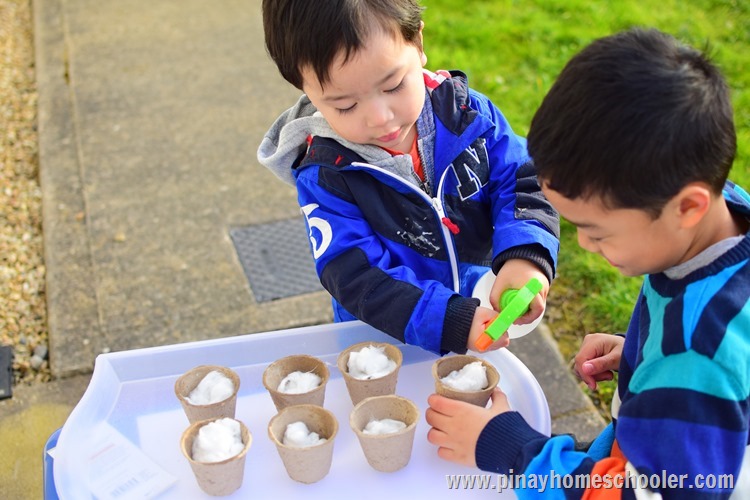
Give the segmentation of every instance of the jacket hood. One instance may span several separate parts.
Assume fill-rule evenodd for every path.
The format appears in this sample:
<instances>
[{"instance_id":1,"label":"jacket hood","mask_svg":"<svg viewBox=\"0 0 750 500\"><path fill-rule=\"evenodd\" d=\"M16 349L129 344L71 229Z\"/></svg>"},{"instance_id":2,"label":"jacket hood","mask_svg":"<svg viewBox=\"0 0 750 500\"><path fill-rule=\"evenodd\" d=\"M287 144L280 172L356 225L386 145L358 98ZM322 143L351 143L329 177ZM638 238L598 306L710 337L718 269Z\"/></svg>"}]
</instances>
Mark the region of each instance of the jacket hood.
<instances>
[{"instance_id":1,"label":"jacket hood","mask_svg":"<svg viewBox=\"0 0 750 500\"><path fill-rule=\"evenodd\" d=\"M258 149L257 155L258 161L286 183L295 185L293 168L307 149L309 136L320 136L333 139L369 162L398 173L406 178L411 177L409 173L412 169L412 163L409 155L392 156L380 147L349 142L340 137L317 110L306 95L302 95L294 106L282 113L265 135Z\"/></svg>"}]
</instances>

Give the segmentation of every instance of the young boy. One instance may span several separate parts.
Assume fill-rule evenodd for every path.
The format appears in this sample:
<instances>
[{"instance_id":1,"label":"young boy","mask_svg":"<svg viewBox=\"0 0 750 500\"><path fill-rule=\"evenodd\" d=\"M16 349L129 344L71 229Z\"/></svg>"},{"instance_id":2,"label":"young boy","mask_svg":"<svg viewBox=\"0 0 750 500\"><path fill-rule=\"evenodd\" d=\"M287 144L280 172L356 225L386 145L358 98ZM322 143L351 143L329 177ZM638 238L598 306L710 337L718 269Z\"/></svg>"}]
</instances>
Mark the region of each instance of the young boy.
<instances>
[{"instance_id":1,"label":"young boy","mask_svg":"<svg viewBox=\"0 0 750 500\"><path fill-rule=\"evenodd\" d=\"M521 323L530 323L541 314L557 258L559 219L541 193L524 139L514 134L502 114L487 98L468 88L464 74L425 72L421 8L416 0L263 0L263 18L267 49L285 79L305 93L295 106L283 113L269 130L258 151L259 161L297 188L299 203L307 222L312 251L321 283L332 294L335 321L359 319L398 339L436 353L466 352L498 313L470 296L478 279L491 269L497 274L490 297L494 305L504 288L519 288L534 276L545 285ZM506 334L489 347L494 350L509 344Z\"/></svg>"},{"instance_id":2,"label":"young boy","mask_svg":"<svg viewBox=\"0 0 750 500\"><path fill-rule=\"evenodd\" d=\"M556 485L574 486L570 491L545 492L548 497L578 498L584 494L620 498L726 498L733 492L747 499L750 376L750 240L747 236L750 196L726 180L735 155L735 134L728 88L717 68L697 51L656 30L633 30L593 42L566 65L532 121L528 142L545 194L559 213L577 227L579 244L588 251L599 253L626 276L646 275L626 336L604 335L587 336L576 360L576 372L593 387L619 367L618 393L612 406L613 422L585 453L576 450L570 436L545 437L530 428L509 406L504 393L496 391L489 410L431 395L428 402L429 441L439 447L439 457L503 474L562 478ZM536 494L530 490L517 490L519 498ZM590 488L581 488L581 478L590 480Z\"/></svg>"}]
</instances>

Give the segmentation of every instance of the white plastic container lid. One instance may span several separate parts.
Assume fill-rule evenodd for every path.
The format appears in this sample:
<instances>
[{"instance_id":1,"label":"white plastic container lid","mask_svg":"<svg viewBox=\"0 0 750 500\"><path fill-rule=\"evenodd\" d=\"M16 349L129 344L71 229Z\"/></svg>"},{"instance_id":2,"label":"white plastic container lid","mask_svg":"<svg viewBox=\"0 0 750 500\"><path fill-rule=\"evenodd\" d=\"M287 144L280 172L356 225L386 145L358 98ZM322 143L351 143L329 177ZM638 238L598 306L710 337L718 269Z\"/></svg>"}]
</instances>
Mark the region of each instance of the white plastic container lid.
<instances>
[{"instance_id":1,"label":"white plastic container lid","mask_svg":"<svg viewBox=\"0 0 750 500\"><path fill-rule=\"evenodd\" d=\"M480 305L492 309L493 307L490 302L489 295L496 276L491 270L479 279L473 290L472 296L480 299ZM508 334L511 339L522 337L533 331L541 322L544 315L544 310L539 317L531 323L522 325L513 324L508 329Z\"/></svg>"}]
</instances>

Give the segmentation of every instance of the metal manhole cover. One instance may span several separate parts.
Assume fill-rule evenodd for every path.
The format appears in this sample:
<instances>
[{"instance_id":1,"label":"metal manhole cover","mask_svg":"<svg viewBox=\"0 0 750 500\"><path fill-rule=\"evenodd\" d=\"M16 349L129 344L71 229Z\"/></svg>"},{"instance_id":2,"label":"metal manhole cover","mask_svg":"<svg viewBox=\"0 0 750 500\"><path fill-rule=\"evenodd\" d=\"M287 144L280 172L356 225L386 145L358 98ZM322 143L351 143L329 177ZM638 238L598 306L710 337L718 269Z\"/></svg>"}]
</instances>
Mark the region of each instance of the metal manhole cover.
<instances>
[{"instance_id":1,"label":"metal manhole cover","mask_svg":"<svg viewBox=\"0 0 750 500\"><path fill-rule=\"evenodd\" d=\"M315 270L307 236L307 230L303 218L296 218L271 223L232 228L230 234L247 279L257 302L264 302L323 290Z\"/></svg>"}]
</instances>

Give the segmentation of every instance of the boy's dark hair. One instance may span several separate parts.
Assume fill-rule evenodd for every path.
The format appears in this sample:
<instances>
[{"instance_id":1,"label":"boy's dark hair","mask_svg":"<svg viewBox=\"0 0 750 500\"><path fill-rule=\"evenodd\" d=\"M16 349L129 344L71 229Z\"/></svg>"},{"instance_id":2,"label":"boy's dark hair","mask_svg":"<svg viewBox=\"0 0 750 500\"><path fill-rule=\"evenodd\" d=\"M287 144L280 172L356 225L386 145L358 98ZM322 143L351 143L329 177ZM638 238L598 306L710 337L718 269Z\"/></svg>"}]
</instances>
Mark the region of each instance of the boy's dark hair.
<instances>
[{"instance_id":1,"label":"boy's dark hair","mask_svg":"<svg viewBox=\"0 0 750 500\"><path fill-rule=\"evenodd\" d=\"M346 61L364 45L368 37L376 28L392 35L401 35L406 42L421 47L420 33L422 8L416 0L263 0L262 8L266 48L284 78L298 89L302 89L303 80L300 69L309 66L315 73L321 85L328 81L330 67L335 57L343 50Z\"/></svg>"},{"instance_id":2,"label":"boy's dark hair","mask_svg":"<svg viewBox=\"0 0 750 500\"><path fill-rule=\"evenodd\" d=\"M719 70L700 52L657 30L632 29L593 42L569 61L550 90L533 118L528 136L528 150L536 165L539 177L552 189L568 199L598 197L609 208L641 208L657 218L668 200L677 194L686 184L698 181L707 183L717 195L722 190L736 153L736 138L728 87Z\"/></svg>"}]
</instances>

